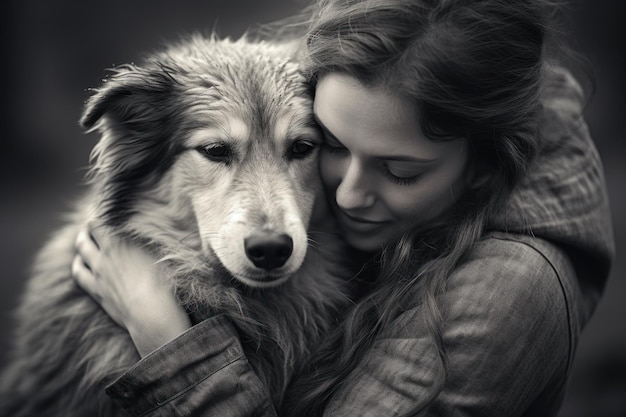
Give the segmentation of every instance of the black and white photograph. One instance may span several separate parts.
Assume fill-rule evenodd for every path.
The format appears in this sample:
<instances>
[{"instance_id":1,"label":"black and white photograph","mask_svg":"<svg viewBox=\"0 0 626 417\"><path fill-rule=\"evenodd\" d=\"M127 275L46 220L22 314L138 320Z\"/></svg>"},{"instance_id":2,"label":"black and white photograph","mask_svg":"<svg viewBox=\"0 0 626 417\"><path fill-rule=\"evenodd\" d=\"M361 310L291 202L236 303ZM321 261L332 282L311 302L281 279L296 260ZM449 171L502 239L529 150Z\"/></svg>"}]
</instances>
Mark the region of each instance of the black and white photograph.
<instances>
[{"instance_id":1,"label":"black and white photograph","mask_svg":"<svg viewBox=\"0 0 626 417\"><path fill-rule=\"evenodd\" d=\"M612 0L305 0L74 1L11 0L5 3L3 17L2 104L0 250L5 271L0 281L0 417L185 416L245 417L370 416L616 417L626 415L626 254L625 143L621 131L626 99L625 3Z\"/></svg>"}]
</instances>

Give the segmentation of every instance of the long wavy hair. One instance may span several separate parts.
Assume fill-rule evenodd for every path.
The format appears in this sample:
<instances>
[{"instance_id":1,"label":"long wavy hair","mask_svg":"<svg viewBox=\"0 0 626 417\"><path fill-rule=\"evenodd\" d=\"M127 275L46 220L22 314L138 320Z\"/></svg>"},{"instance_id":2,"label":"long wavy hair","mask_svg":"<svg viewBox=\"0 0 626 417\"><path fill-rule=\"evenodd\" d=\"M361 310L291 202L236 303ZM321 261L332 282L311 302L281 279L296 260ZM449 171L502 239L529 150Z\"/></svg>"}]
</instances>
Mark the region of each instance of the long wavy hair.
<instances>
[{"instance_id":1,"label":"long wavy hair","mask_svg":"<svg viewBox=\"0 0 626 417\"><path fill-rule=\"evenodd\" d=\"M549 60L547 39L552 38L553 18L559 6L550 0L322 0L307 11L308 33L306 37L306 67L313 85L326 74L340 72L354 77L366 86L381 87L413 99L418 104L421 127L429 140L438 141L466 138L470 148L470 164L467 190L436 224L409 231L375 256L378 271L369 290L354 306L312 360L310 366L293 382L281 411L285 415L320 415L331 396L341 385L380 333L404 311L421 304L425 323L438 354L439 364L431 400L437 396L446 381L446 356L442 336L445 312L439 309L437 298L445 289L447 280L466 252L485 232L489 219L502 209L511 191L523 176L538 150L537 118L543 71Z\"/></svg>"}]
</instances>

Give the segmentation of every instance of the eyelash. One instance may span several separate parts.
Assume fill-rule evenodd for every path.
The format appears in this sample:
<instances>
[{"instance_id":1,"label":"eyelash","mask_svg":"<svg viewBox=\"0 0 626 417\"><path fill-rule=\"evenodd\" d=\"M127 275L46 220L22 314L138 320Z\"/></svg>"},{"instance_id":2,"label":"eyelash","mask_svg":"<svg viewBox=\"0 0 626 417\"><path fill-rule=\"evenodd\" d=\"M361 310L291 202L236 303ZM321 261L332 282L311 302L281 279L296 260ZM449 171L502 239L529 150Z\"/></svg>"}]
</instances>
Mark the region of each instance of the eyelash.
<instances>
[{"instance_id":1,"label":"eyelash","mask_svg":"<svg viewBox=\"0 0 626 417\"><path fill-rule=\"evenodd\" d=\"M415 184L422 175L422 173L413 176L407 177L399 177L391 173L385 164L383 164L383 172L386 178L392 182L398 185L408 186Z\"/></svg>"}]
</instances>

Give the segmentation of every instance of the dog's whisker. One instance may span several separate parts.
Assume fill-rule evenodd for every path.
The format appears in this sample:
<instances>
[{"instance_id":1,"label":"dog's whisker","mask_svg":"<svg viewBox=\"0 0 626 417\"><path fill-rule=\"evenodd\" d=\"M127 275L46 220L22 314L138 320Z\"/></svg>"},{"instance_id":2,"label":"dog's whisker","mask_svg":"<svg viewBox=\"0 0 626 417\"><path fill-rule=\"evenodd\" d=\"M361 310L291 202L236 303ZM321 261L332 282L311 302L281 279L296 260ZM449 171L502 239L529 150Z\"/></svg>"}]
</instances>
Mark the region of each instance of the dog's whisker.
<instances>
[{"instance_id":1,"label":"dog's whisker","mask_svg":"<svg viewBox=\"0 0 626 417\"><path fill-rule=\"evenodd\" d=\"M307 238L307 242L309 247L316 248L316 249L320 247L320 243L316 240L312 238Z\"/></svg>"}]
</instances>

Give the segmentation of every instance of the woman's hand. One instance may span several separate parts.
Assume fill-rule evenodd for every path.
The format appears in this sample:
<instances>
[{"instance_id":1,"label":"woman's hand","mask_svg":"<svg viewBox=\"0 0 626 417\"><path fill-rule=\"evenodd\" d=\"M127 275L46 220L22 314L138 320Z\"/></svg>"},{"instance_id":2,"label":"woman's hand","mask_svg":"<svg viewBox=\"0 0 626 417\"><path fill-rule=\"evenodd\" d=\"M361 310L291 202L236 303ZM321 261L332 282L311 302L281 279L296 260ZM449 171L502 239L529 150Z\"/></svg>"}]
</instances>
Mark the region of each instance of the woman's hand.
<instances>
[{"instance_id":1,"label":"woman's hand","mask_svg":"<svg viewBox=\"0 0 626 417\"><path fill-rule=\"evenodd\" d=\"M142 357L181 334L191 326L190 320L183 308L178 303L174 294L164 278L166 271L153 257L140 247L107 236L101 231L96 235L96 231L85 228L79 232L76 241L76 254L72 266L72 275L79 286L92 296L110 316L115 321L128 331L138 351Z\"/></svg>"}]
</instances>

